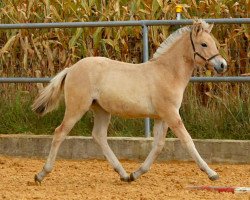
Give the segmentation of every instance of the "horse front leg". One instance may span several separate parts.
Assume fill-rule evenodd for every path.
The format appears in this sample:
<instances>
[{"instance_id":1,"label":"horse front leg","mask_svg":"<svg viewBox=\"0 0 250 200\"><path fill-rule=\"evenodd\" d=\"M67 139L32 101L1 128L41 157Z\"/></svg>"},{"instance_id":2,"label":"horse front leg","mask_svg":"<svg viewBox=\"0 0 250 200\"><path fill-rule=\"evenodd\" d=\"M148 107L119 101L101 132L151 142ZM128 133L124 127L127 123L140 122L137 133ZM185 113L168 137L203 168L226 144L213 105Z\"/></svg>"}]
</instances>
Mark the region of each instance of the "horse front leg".
<instances>
[{"instance_id":1,"label":"horse front leg","mask_svg":"<svg viewBox=\"0 0 250 200\"><path fill-rule=\"evenodd\" d=\"M164 121L160 120L155 120L154 126L153 129L154 138L153 147L146 159L139 169L134 172L130 174L130 181L133 181L137 179L142 175L148 171L155 160L161 152L163 148L165 143L165 139L168 127Z\"/></svg>"},{"instance_id":2,"label":"horse front leg","mask_svg":"<svg viewBox=\"0 0 250 200\"><path fill-rule=\"evenodd\" d=\"M168 123L170 128L174 133L180 140L183 147L187 150L189 154L194 160L202 171L204 171L208 176L210 180L217 180L219 177L217 173L210 168L207 164L201 157L196 148L192 139L190 135L186 129L184 125L178 112L176 111L173 113L172 113L169 115L170 117L165 118L167 123Z\"/></svg>"}]
</instances>

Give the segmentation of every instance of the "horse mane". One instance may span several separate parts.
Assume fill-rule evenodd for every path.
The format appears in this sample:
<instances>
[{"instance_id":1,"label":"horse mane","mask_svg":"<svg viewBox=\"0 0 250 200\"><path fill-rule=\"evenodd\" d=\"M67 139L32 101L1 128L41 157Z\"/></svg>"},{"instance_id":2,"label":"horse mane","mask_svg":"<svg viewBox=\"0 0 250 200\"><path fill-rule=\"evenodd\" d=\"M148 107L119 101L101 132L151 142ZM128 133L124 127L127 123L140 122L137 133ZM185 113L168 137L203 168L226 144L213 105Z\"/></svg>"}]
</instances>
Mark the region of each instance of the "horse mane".
<instances>
[{"instance_id":1,"label":"horse mane","mask_svg":"<svg viewBox=\"0 0 250 200\"><path fill-rule=\"evenodd\" d=\"M204 30L208 29L209 25L204 21L200 19L194 21L193 26L186 26L178 29L174 32L166 39L163 41L157 49L155 53L153 54L153 58L157 58L168 50L176 41L180 39L183 35L184 34L191 31L194 26L201 26Z\"/></svg>"},{"instance_id":2,"label":"horse mane","mask_svg":"<svg viewBox=\"0 0 250 200\"><path fill-rule=\"evenodd\" d=\"M187 26L180 28L171 34L168 38L163 41L157 49L155 53L153 54L153 58L157 58L164 53L178 40L182 37L184 33L189 32L191 31L191 27Z\"/></svg>"}]
</instances>

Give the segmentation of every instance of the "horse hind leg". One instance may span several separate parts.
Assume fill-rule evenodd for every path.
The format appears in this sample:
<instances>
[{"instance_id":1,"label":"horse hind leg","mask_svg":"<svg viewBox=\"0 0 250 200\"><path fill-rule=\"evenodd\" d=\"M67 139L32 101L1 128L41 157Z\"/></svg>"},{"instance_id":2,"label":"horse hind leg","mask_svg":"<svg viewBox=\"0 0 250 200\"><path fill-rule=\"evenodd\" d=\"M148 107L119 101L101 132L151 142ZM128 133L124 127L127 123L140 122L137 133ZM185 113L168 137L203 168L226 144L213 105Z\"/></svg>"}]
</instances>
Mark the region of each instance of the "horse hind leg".
<instances>
[{"instance_id":1,"label":"horse hind leg","mask_svg":"<svg viewBox=\"0 0 250 200\"><path fill-rule=\"evenodd\" d=\"M94 125L92 133L93 138L99 145L103 153L116 172L120 175L122 181L126 181L126 182L130 181L128 174L126 172L119 161L110 147L107 141L107 131L111 116L110 113L108 113L104 110L98 105L96 105L91 109L93 109L94 117Z\"/></svg>"},{"instance_id":2,"label":"horse hind leg","mask_svg":"<svg viewBox=\"0 0 250 200\"><path fill-rule=\"evenodd\" d=\"M35 175L35 182L41 183L44 178L52 171L58 151L61 144L64 140L66 136L70 131L73 127L77 121L79 121L84 114L89 110L91 103L91 101L79 102L73 101L75 102L67 102L66 105L66 109L63 121L62 121L61 125L56 128L55 131L52 142L49 154L46 162L43 168L39 173Z\"/></svg>"}]
</instances>

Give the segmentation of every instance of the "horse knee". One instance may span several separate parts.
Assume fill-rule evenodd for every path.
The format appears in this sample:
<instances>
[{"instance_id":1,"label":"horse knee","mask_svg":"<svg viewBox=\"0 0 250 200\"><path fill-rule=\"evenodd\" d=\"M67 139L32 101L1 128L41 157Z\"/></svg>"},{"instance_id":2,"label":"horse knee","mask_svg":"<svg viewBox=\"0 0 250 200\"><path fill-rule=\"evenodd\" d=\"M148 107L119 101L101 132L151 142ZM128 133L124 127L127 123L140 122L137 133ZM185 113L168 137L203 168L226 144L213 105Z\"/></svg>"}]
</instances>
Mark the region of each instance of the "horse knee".
<instances>
[{"instance_id":1,"label":"horse knee","mask_svg":"<svg viewBox=\"0 0 250 200\"><path fill-rule=\"evenodd\" d=\"M158 144L159 149L162 149L164 147L165 143L165 139L164 137L164 141L160 141Z\"/></svg>"},{"instance_id":2,"label":"horse knee","mask_svg":"<svg viewBox=\"0 0 250 200\"><path fill-rule=\"evenodd\" d=\"M172 123L170 127L176 136L180 139L181 143L186 144L186 143L190 143L192 139L188 132L187 131L184 125L184 124L181 119L176 120L174 123Z\"/></svg>"},{"instance_id":3,"label":"horse knee","mask_svg":"<svg viewBox=\"0 0 250 200\"><path fill-rule=\"evenodd\" d=\"M68 133L74 125L75 124L74 121L72 121L66 120L68 121L63 121L60 126L59 126L55 129L55 133Z\"/></svg>"},{"instance_id":4,"label":"horse knee","mask_svg":"<svg viewBox=\"0 0 250 200\"><path fill-rule=\"evenodd\" d=\"M97 143L99 143L99 138L95 132L92 132L92 136L93 140Z\"/></svg>"},{"instance_id":5,"label":"horse knee","mask_svg":"<svg viewBox=\"0 0 250 200\"><path fill-rule=\"evenodd\" d=\"M161 153L162 150L165 144L165 142L159 142L157 148L156 152L157 154Z\"/></svg>"},{"instance_id":6,"label":"horse knee","mask_svg":"<svg viewBox=\"0 0 250 200\"><path fill-rule=\"evenodd\" d=\"M45 164L43 168L43 170L47 173L51 173L51 172L53 168L53 166L51 165Z\"/></svg>"},{"instance_id":7,"label":"horse knee","mask_svg":"<svg viewBox=\"0 0 250 200\"><path fill-rule=\"evenodd\" d=\"M184 127L183 121L180 119L178 119L176 120L169 125L170 128L174 131Z\"/></svg>"},{"instance_id":8,"label":"horse knee","mask_svg":"<svg viewBox=\"0 0 250 200\"><path fill-rule=\"evenodd\" d=\"M96 132L92 132L92 137L95 142L100 145L106 144L105 139L99 134L94 133Z\"/></svg>"},{"instance_id":9,"label":"horse knee","mask_svg":"<svg viewBox=\"0 0 250 200\"><path fill-rule=\"evenodd\" d=\"M60 126L56 128L54 133L53 144L59 144L65 139L67 132L68 134L67 130L64 125L60 125Z\"/></svg>"}]
</instances>

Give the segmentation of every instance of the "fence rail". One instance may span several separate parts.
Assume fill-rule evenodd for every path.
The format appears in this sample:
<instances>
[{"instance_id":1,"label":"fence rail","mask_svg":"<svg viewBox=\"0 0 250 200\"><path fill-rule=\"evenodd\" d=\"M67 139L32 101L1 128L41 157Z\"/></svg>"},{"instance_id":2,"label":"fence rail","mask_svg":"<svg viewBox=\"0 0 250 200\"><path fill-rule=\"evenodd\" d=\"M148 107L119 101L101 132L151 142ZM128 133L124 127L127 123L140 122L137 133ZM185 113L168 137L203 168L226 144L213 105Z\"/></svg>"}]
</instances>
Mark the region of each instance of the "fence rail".
<instances>
[{"instance_id":1,"label":"fence rail","mask_svg":"<svg viewBox=\"0 0 250 200\"><path fill-rule=\"evenodd\" d=\"M226 76L228 77L191 77L190 82L250 82L250 77L231 76L230 76ZM0 78L0 83L47 83L53 78L43 78L17 77L9 77L7 78Z\"/></svg>"},{"instance_id":2,"label":"fence rail","mask_svg":"<svg viewBox=\"0 0 250 200\"><path fill-rule=\"evenodd\" d=\"M154 20L124 21L109 21L87 22L75 22L43 23L31 23L9 24L0 24L0 29L32 29L51 28L70 28L91 27L107 27L128 26L152 26L173 25L188 25L192 24L193 20L187 19L182 19L180 20ZM220 24L250 24L250 18L222 18L220 19L204 19L205 21L209 23Z\"/></svg>"}]
</instances>

